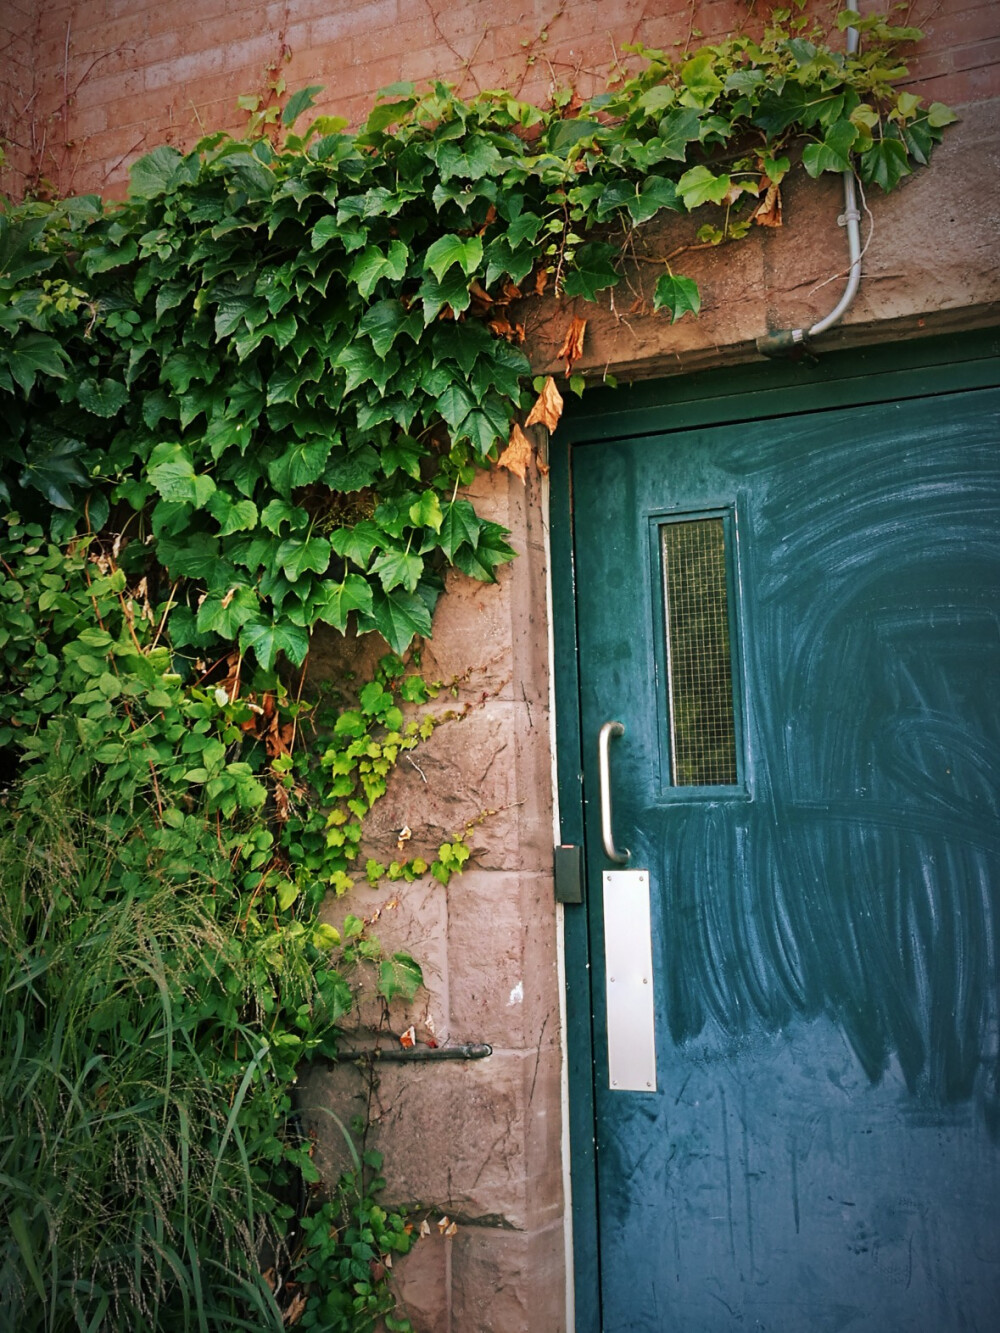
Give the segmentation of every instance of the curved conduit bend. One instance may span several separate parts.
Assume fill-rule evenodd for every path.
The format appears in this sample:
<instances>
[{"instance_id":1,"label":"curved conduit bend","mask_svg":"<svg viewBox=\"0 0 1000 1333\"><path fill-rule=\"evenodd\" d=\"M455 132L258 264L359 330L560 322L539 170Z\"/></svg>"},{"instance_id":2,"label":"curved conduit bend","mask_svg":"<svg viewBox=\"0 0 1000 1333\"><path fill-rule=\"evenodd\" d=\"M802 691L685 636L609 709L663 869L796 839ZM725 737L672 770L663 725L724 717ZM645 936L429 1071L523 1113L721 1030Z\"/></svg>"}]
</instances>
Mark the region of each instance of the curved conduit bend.
<instances>
[{"instance_id":1,"label":"curved conduit bend","mask_svg":"<svg viewBox=\"0 0 1000 1333\"><path fill-rule=\"evenodd\" d=\"M837 305L824 317L807 329L780 330L763 335L756 340L757 349L763 355L774 358L790 355L798 349L807 347L809 339L821 334L840 320L852 303L860 286L861 266L860 214L857 204L855 178L853 168L842 172L844 208L838 220L838 224L847 228L850 266L846 288ZM859 34L857 29L850 27L846 30L846 56L855 55L859 47Z\"/></svg>"}]
</instances>

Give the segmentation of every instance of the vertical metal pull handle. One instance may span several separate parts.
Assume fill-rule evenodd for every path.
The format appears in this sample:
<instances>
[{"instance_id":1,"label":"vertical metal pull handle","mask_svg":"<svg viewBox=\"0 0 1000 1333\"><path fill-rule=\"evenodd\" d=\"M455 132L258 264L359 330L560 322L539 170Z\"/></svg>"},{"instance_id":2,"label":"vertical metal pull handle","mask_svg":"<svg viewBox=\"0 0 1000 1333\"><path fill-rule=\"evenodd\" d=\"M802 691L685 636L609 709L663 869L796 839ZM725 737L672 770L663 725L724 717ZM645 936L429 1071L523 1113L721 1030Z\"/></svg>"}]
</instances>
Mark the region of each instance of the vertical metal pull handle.
<instances>
[{"instance_id":1,"label":"vertical metal pull handle","mask_svg":"<svg viewBox=\"0 0 1000 1333\"><path fill-rule=\"evenodd\" d=\"M631 854L627 848L621 851L617 850L614 844L612 825L612 810L610 786L609 745L611 736L622 736L625 731L624 725L617 721L609 721L604 723L600 729L598 740L600 808L601 820L601 832L604 851L608 859L617 864L624 864Z\"/></svg>"}]
</instances>

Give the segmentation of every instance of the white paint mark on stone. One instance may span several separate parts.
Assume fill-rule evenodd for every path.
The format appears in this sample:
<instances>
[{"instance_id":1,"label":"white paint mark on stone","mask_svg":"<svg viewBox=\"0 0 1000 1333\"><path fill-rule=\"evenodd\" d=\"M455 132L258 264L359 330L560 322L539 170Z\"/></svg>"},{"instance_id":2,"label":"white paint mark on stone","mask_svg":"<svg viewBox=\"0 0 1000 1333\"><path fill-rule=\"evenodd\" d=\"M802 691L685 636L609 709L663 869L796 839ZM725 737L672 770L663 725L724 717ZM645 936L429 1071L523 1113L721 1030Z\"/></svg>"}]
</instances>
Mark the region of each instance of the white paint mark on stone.
<instances>
[{"instance_id":1,"label":"white paint mark on stone","mask_svg":"<svg viewBox=\"0 0 1000 1333\"><path fill-rule=\"evenodd\" d=\"M511 991L508 1005L513 1006L523 1002L524 992L523 982L519 981Z\"/></svg>"}]
</instances>

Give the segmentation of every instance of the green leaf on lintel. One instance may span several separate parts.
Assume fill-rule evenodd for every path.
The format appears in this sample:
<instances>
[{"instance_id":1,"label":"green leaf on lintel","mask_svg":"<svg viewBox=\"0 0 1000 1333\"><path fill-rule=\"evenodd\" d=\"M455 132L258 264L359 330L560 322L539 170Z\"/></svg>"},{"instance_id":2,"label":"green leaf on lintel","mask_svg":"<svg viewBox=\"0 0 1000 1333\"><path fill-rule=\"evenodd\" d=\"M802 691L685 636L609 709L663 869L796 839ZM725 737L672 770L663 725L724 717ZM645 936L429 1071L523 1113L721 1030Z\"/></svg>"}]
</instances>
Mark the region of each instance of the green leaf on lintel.
<instances>
[{"instance_id":1,"label":"green leaf on lintel","mask_svg":"<svg viewBox=\"0 0 1000 1333\"><path fill-rule=\"evenodd\" d=\"M731 187L731 177L726 174L717 175L706 166L701 164L684 173L677 182L677 192L682 197L685 208L690 211L708 202L720 203Z\"/></svg>"},{"instance_id":2,"label":"green leaf on lintel","mask_svg":"<svg viewBox=\"0 0 1000 1333\"><path fill-rule=\"evenodd\" d=\"M618 247L602 242L590 242L581 246L577 252L572 267L568 269L563 284L563 290L567 296L582 296L589 300L595 300L598 291L618 283L620 277L613 265L619 254Z\"/></svg>"},{"instance_id":3,"label":"green leaf on lintel","mask_svg":"<svg viewBox=\"0 0 1000 1333\"><path fill-rule=\"evenodd\" d=\"M697 316L700 310L700 294L697 284L692 280L682 276L665 273L658 280L654 294L654 310L666 309L670 312L672 322L679 320L684 314L689 312Z\"/></svg>"},{"instance_id":4,"label":"green leaf on lintel","mask_svg":"<svg viewBox=\"0 0 1000 1333\"><path fill-rule=\"evenodd\" d=\"M943 103L935 102L929 106L927 113L928 122L932 128L940 128L957 121L958 117L954 111Z\"/></svg>"}]
</instances>

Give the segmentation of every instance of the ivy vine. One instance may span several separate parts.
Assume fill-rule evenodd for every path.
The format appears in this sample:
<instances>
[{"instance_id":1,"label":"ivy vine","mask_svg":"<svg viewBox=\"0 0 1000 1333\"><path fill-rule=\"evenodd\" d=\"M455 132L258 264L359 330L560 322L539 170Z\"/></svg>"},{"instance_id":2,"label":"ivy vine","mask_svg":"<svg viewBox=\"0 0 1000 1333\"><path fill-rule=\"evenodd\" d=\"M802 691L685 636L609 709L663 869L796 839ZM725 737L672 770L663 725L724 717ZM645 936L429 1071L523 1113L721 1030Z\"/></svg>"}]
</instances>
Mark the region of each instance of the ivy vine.
<instances>
[{"instance_id":1,"label":"ivy vine","mask_svg":"<svg viewBox=\"0 0 1000 1333\"><path fill-rule=\"evenodd\" d=\"M404 656L428 634L447 567L488 583L513 555L506 530L480 515L463 491L483 467L525 468L523 423L556 424L561 401L553 381L532 380L519 310L542 294L592 301L622 280L638 228L665 215L708 210L698 243L722 245L778 220L781 183L798 164L811 176L852 169L887 191L928 158L954 113L892 86L906 72L895 49L920 34L847 10L838 21L862 30L862 52L848 57L829 48L804 18L778 10L761 41L739 35L681 58L637 47L638 71L583 104L564 91L544 110L497 91L463 101L448 86L386 88L358 132L328 115L303 123L319 88L296 92L273 121L258 115L247 139L212 133L187 154L163 145L133 165L128 200L31 200L0 210L0 654L4 667L0 744L17 776L0 806L1 833L18 867L41 834L98 849L87 886L37 894L38 866L5 885L4 937L15 989L31 985L39 1000L32 1040L43 1043L64 982L42 954L50 913L64 914L79 936L114 904L161 901L163 884L183 885L219 933L197 963L177 946L167 987L186 1059L225 1109L199 1123L213 1166L203 1241L217 1224L215 1182L223 1159L250 1170L253 1197L286 1233L284 1306L254 1269L258 1240L232 1222L229 1242L245 1237L241 1287L221 1300L223 1325L237 1307L308 1326L361 1330L390 1308L385 1259L412 1244L412 1227L372 1201L374 1161L361 1162L336 1199L294 1207L282 1195L295 1173L316 1178L308 1149L290 1129L296 1068L314 1055L334 1056L353 969L370 965L384 1000L413 996L421 973L408 954L385 955L358 917L336 930L319 917L322 902L360 878L407 882L430 872L444 884L469 856L465 829L428 856L362 866L363 822L399 759L431 733L437 691ZM307 699L301 686L312 633L323 623L336 632L379 633L390 648L373 680ZM114 1281L81 1289L74 1269L41 1291L44 1326L140 1326ZM170 1291L152 1239L143 1254L156 1276L141 1294L148 1327L197 1327L215 1320L197 1283ZM136 1015L126 1006L82 1035L78 1106L100 1108L108 1065ZM52 1222L35 1189L6 1199L16 1258L30 1291ZM673 320L700 309L698 286L664 260L652 304ZM148 986L109 973L110 992L148 1004ZM190 1222L187 1199L163 1206L166 1234ZM29 1304L6 1290L2 1308L24 1322ZM6 1047L24 1052L27 1029L14 1025ZM336 1238L347 1189L347 1249ZM578 358L581 332L567 340L567 368ZM25 1070L0 1072L15 1094ZM4 1142L5 1163L25 1144Z\"/></svg>"}]
</instances>

